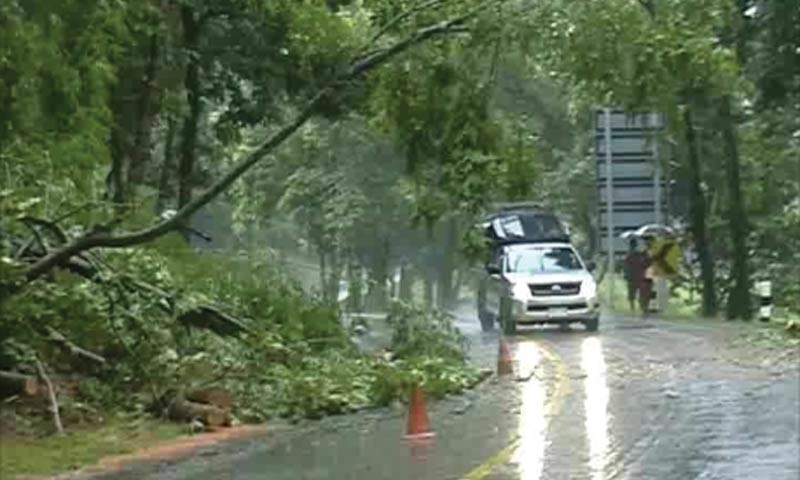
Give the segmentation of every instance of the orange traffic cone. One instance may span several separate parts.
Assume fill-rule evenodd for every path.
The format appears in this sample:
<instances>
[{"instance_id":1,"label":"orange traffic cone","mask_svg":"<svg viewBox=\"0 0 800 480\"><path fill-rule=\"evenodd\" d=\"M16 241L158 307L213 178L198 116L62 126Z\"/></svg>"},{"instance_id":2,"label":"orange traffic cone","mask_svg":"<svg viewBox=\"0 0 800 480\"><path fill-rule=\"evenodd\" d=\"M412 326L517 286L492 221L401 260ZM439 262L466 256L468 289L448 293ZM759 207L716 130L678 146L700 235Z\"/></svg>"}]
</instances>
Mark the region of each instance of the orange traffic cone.
<instances>
[{"instance_id":1,"label":"orange traffic cone","mask_svg":"<svg viewBox=\"0 0 800 480\"><path fill-rule=\"evenodd\" d=\"M511 374L513 373L513 361L508 347L506 343L504 338L501 336L499 339L499 345L497 369L497 375L500 376Z\"/></svg>"},{"instance_id":2,"label":"orange traffic cone","mask_svg":"<svg viewBox=\"0 0 800 480\"><path fill-rule=\"evenodd\" d=\"M410 440L423 439L432 437L436 434L431 431L425 404L424 394L419 386L414 386L411 392L408 418L407 423L407 430L404 438Z\"/></svg>"}]
</instances>

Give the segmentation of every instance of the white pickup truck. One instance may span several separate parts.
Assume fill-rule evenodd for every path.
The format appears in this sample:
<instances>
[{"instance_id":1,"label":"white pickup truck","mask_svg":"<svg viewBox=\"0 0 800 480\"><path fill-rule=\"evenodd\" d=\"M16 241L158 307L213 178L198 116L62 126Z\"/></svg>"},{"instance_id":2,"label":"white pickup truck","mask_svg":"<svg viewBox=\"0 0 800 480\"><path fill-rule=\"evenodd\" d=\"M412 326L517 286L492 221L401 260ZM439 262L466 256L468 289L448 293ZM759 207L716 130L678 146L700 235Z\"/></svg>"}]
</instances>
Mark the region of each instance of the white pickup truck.
<instances>
[{"instance_id":1,"label":"white pickup truck","mask_svg":"<svg viewBox=\"0 0 800 480\"><path fill-rule=\"evenodd\" d=\"M491 255L480 283L478 298L478 314L483 330L490 330L498 323L507 335L515 333L518 325L554 324L567 325L573 323L581 323L590 331L598 330L599 308L596 283L591 273L595 265L585 262L569 242L568 235L553 214L528 208L506 210L492 217L484 226L488 237L493 244Z\"/></svg>"}]
</instances>

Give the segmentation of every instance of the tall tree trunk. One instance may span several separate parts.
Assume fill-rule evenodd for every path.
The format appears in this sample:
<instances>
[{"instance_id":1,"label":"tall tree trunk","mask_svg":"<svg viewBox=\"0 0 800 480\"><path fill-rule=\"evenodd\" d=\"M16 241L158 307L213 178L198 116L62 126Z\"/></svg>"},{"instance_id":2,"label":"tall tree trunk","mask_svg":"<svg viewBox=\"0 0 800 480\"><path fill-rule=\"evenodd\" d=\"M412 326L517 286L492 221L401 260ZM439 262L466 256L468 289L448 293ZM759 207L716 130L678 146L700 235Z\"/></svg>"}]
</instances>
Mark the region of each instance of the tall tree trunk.
<instances>
[{"instance_id":1,"label":"tall tree trunk","mask_svg":"<svg viewBox=\"0 0 800 480\"><path fill-rule=\"evenodd\" d=\"M132 139L134 127L131 121L135 115L131 99L136 96L136 86L131 80L140 74L139 70L128 64L123 64L120 68L119 79L114 88L110 97L110 109L112 116L112 123L110 139L110 150L111 164L106 179L106 191L105 198L113 204L117 210L121 210L127 200L128 194L127 190L128 184L127 173L129 169L129 157L133 143Z\"/></svg>"},{"instance_id":2,"label":"tall tree trunk","mask_svg":"<svg viewBox=\"0 0 800 480\"><path fill-rule=\"evenodd\" d=\"M438 269L437 276L437 302L439 309L445 310L452 306L453 300L453 275L455 267L455 260L457 227L455 218L451 218L446 221L441 243L439 241L440 250L437 265Z\"/></svg>"},{"instance_id":3,"label":"tall tree trunk","mask_svg":"<svg viewBox=\"0 0 800 480\"><path fill-rule=\"evenodd\" d=\"M329 259L330 257L325 297L328 302L334 303L338 302L338 298L340 290L341 268L341 259L339 254L333 247L329 254Z\"/></svg>"},{"instance_id":4,"label":"tall tree trunk","mask_svg":"<svg viewBox=\"0 0 800 480\"><path fill-rule=\"evenodd\" d=\"M459 268L454 268L453 273L453 281L452 285L450 299L451 297L450 307L454 306L460 299L460 294L462 286L464 274L464 270Z\"/></svg>"},{"instance_id":5,"label":"tall tree trunk","mask_svg":"<svg viewBox=\"0 0 800 480\"><path fill-rule=\"evenodd\" d=\"M715 272L713 260L709 245L706 222L707 211L704 193L702 187L702 173L699 158L699 150L693 122L691 107L687 106L683 112L690 178L690 205L691 229L700 263L702 287L702 310L703 316L710 317L716 316L718 309L718 305L715 287Z\"/></svg>"},{"instance_id":6,"label":"tall tree trunk","mask_svg":"<svg viewBox=\"0 0 800 480\"><path fill-rule=\"evenodd\" d=\"M410 302L412 301L414 277L413 276L413 271L410 265L406 262L404 262L401 268L401 274L399 286L399 299L404 302Z\"/></svg>"},{"instance_id":7,"label":"tall tree trunk","mask_svg":"<svg viewBox=\"0 0 800 480\"><path fill-rule=\"evenodd\" d=\"M200 87L200 66L198 56L198 52L200 33L200 23L194 10L188 6L184 6L180 8L183 28L184 49L189 53L184 78L184 86L189 109L183 123L178 170L178 209L190 203L192 197L198 130L202 107Z\"/></svg>"},{"instance_id":8,"label":"tall tree trunk","mask_svg":"<svg viewBox=\"0 0 800 480\"><path fill-rule=\"evenodd\" d=\"M132 149L130 153L127 176L131 184L143 183L147 163L150 158L150 145L152 128L157 112L155 101L158 93L156 80L160 61L160 52L158 36L154 34L150 36L147 57L147 62L139 89L140 93L137 101L136 121Z\"/></svg>"},{"instance_id":9,"label":"tall tree trunk","mask_svg":"<svg viewBox=\"0 0 800 480\"><path fill-rule=\"evenodd\" d=\"M126 143L124 139L125 134L122 127L116 123L112 128L110 143L110 151L111 163L109 171L106 178L106 199L116 206L117 209L121 209L126 200L126 186L127 182L124 176L126 170L127 160L127 156L125 152L127 150Z\"/></svg>"},{"instance_id":10,"label":"tall tree trunk","mask_svg":"<svg viewBox=\"0 0 800 480\"><path fill-rule=\"evenodd\" d=\"M388 284L389 282L388 291L388 300L397 300L397 288L398 284L397 280L396 269L390 271L388 278Z\"/></svg>"},{"instance_id":11,"label":"tall tree trunk","mask_svg":"<svg viewBox=\"0 0 800 480\"><path fill-rule=\"evenodd\" d=\"M118 209L123 209L131 194L132 186L144 179L145 168L144 164L149 157L150 150L149 146L153 121L157 113L156 103L157 89L156 78L160 61L159 38L154 33L143 42L146 46L146 51L141 52L136 47L127 52L120 67L119 79L110 98L110 107L113 119L113 126L110 139L111 157L111 166L106 179L107 189L106 196ZM142 57L146 59L143 67L139 61ZM154 17L151 21L158 22L161 17Z\"/></svg>"},{"instance_id":12,"label":"tall tree trunk","mask_svg":"<svg viewBox=\"0 0 800 480\"><path fill-rule=\"evenodd\" d=\"M319 287L322 294L324 300L327 300L326 296L327 292L326 284L327 284L328 275L327 256L324 249L321 247L318 248L319 276Z\"/></svg>"},{"instance_id":13,"label":"tall tree trunk","mask_svg":"<svg viewBox=\"0 0 800 480\"><path fill-rule=\"evenodd\" d=\"M434 290L435 276L435 245L434 224L430 220L426 226L427 244L426 260L422 270L423 276L423 301L426 308L433 308L435 305L435 294Z\"/></svg>"},{"instance_id":14,"label":"tall tree trunk","mask_svg":"<svg viewBox=\"0 0 800 480\"><path fill-rule=\"evenodd\" d=\"M349 311L354 312L361 312L363 305L363 289L362 272L361 268L357 265L353 259L349 260L347 269L348 287L348 293L347 306Z\"/></svg>"},{"instance_id":15,"label":"tall tree trunk","mask_svg":"<svg viewBox=\"0 0 800 480\"><path fill-rule=\"evenodd\" d=\"M171 116L167 118L167 129L163 149L163 161L160 173L158 188L158 195L156 203L156 213L158 214L165 210L173 193L170 187L170 181L173 170L175 133L176 129L175 121Z\"/></svg>"},{"instance_id":16,"label":"tall tree trunk","mask_svg":"<svg viewBox=\"0 0 800 480\"><path fill-rule=\"evenodd\" d=\"M429 268L426 268L425 272L424 281L424 292L423 299L425 307L432 308L434 305L434 284L433 275Z\"/></svg>"},{"instance_id":17,"label":"tall tree trunk","mask_svg":"<svg viewBox=\"0 0 800 480\"><path fill-rule=\"evenodd\" d=\"M752 318L752 308L750 296L750 276L747 246L748 223L741 186L740 169L740 160L734 120L731 110L732 98L727 95L720 100L719 107L719 123L723 139L723 148L725 155L725 162L728 193L728 205L727 212L733 250L732 277L733 284L729 292L726 313L729 319L739 318L748 320Z\"/></svg>"},{"instance_id":18,"label":"tall tree trunk","mask_svg":"<svg viewBox=\"0 0 800 480\"><path fill-rule=\"evenodd\" d=\"M387 304L387 284L389 273L389 264L390 244L388 238L384 238L382 245L382 252L372 259L372 263L368 270L371 282L368 294L368 308L376 310L383 309Z\"/></svg>"}]
</instances>

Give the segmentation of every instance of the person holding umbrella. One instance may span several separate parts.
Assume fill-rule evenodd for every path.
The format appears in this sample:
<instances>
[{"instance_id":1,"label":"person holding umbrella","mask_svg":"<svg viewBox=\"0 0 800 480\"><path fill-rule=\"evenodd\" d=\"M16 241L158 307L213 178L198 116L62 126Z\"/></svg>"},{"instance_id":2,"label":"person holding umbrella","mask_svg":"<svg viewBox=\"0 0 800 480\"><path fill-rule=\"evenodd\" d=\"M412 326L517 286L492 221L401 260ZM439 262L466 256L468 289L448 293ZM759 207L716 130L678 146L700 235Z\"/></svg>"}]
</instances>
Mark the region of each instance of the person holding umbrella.
<instances>
[{"instance_id":1,"label":"person holding umbrella","mask_svg":"<svg viewBox=\"0 0 800 480\"><path fill-rule=\"evenodd\" d=\"M655 238L651 235L643 236L646 246L644 255L646 259L645 264L646 265L639 293L640 310L645 317L650 311L650 304L654 297L654 282L656 275L656 267L654 264L654 256L657 254L654 251Z\"/></svg>"},{"instance_id":2,"label":"person holding umbrella","mask_svg":"<svg viewBox=\"0 0 800 480\"><path fill-rule=\"evenodd\" d=\"M638 296L639 304L642 314L646 314L651 293L647 285L646 271L650 265L650 261L649 256L638 248L638 243L636 237L629 237L629 250L624 260L625 267L624 274L628 289L628 299L631 311L635 310L636 301Z\"/></svg>"}]
</instances>

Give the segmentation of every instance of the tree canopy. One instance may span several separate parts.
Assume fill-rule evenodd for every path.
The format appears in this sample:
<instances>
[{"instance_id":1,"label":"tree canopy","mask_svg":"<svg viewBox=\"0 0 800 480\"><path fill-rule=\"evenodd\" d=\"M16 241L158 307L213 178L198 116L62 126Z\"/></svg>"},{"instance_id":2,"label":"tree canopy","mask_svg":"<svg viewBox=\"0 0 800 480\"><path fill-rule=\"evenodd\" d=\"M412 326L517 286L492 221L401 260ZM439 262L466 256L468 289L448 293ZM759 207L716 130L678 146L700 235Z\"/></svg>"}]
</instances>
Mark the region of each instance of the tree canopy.
<instances>
[{"instance_id":1,"label":"tree canopy","mask_svg":"<svg viewBox=\"0 0 800 480\"><path fill-rule=\"evenodd\" d=\"M388 308L390 297L452 307L484 251L474 226L495 201L537 200L575 226L575 242L590 257L597 247L596 168L592 153L592 113L600 106L664 113L668 125L659 138L673 193L671 217L698 255L687 263L685 283L702 292L702 315L750 319L753 281L772 278L779 307L800 311L800 264L800 3L780 0L548 0L4 0L0 5L0 306L0 368L31 364L39 355L55 364L59 339L89 339L84 347L120 363L83 369L114 384L114 391L150 389L159 399L170 384L201 372L251 374L307 400L314 415L392 398L410 371L423 372L446 392L470 383L449 322L407 306L393 309L403 349L417 330L453 358L444 364L420 353L390 367L355 356L336 311ZM288 278L299 265L314 272L316 297ZM236 384L248 398L273 397L284 414L295 413L292 401ZM314 370L326 372L322 404L304 374ZM125 383L148 369L164 373L157 386ZM269 351L270 369L264 370L259 350ZM357 383L344 400L337 389ZM303 357L301 371L289 366Z\"/></svg>"}]
</instances>

